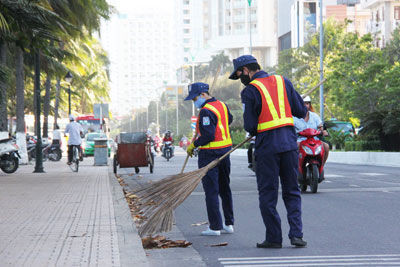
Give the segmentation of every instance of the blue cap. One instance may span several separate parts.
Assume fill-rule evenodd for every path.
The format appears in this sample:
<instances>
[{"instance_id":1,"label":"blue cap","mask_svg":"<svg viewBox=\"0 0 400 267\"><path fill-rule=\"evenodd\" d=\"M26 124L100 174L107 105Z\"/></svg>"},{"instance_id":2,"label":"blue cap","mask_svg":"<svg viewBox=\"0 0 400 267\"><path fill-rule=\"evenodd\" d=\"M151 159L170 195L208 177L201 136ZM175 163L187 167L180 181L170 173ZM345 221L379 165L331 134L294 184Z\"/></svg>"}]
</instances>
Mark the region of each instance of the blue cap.
<instances>
[{"instance_id":1,"label":"blue cap","mask_svg":"<svg viewBox=\"0 0 400 267\"><path fill-rule=\"evenodd\" d=\"M249 55L243 55L233 60L234 70L229 77L229 79L236 80L240 78L236 75L236 73L239 68L244 66L248 64L254 63L258 63L256 59L253 56Z\"/></svg>"},{"instance_id":2,"label":"blue cap","mask_svg":"<svg viewBox=\"0 0 400 267\"><path fill-rule=\"evenodd\" d=\"M198 82L196 83L190 84L188 87L188 91L189 95L183 100L187 101L185 100L191 100L197 96L204 92L208 92L209 90L209 85L205 83Z\"/></svg>"}]
</instances>

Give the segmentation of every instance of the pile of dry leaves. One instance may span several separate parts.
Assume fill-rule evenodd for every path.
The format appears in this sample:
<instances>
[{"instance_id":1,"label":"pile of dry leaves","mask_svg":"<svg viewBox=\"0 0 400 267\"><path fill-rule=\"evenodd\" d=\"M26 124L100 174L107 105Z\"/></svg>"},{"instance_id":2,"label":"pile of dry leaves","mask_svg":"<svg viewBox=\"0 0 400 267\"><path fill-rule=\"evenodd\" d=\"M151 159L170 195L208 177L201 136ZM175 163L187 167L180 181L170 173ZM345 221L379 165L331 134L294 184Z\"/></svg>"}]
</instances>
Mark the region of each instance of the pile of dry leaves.
<instances>
[{"instance_id":1,"label":"pile of dry leaves","mask_svg":"<svg viewBox=\"0 0 400 267\"><path fill-rule=\"evenodd\" d=\"M142 244L145 249L160 248L186 247L190 246L193 243L183 240L175 240L175 241L167 239L165 236L158 235L154 237L150 236L142 238ZM138 227L146 218L142 213L139 208L140 204L138 198L134 193L128 192L125 188L127 185L121 177L117 176L118 181L122 187L127 202L133 219ZM156 203L150 203L147 205L153 205Z\"/></svg>"},{"instance_id":2,"label":"pile of dry leaves","mask_svg":"<svg viewBox=\"0 0 400 267\"><path fill-rule=\"evenodd\" d=\"M156 235L158 236L153 237L149 236L149 237L142 238L142 244L145 249L160 248L164 248L183 247L187 247L193 244L185 240L177 240L173 241L168 239L164 236Z\"/></svg>"}]
</instances>

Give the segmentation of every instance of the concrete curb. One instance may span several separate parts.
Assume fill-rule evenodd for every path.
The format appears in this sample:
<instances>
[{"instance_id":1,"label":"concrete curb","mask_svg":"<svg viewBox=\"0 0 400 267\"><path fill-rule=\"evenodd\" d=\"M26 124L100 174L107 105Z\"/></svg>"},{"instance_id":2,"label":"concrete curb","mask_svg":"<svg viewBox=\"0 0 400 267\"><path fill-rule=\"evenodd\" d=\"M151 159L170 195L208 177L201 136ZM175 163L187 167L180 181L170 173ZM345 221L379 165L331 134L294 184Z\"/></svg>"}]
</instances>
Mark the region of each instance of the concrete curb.
<instances>
[{"instance_id":1,"label":"concrete curb","mask_svg":"<svg viewBox=\"0 0 400 267\"><path fill-rule=\"evenodd\" d=\"M113 201L116 224L118 236L118 242L120 253L120 258L121 266L150 266L135 225L132 218L128 205L123 194L122 188L118 182L112 170L112 164L110 164L108 168L108 173Z\"/></svg>"},{"instance_id":2,"label":"concrete curb","mask_svg":"<svg viewBox=\"0 0 400 267\"><path fill-rule=\"evenodd\" d=\"M400 167L400 152L357 152L353 151L341 152L336 152L330 151L328 161L326 162L331 163L351 164L360 165L386 166L390 167ZM247 156L247 149L238 149L232 153L232 155L239 156Z\"/></svg>"},{"instance_id":3,"label":"concrete curb","mask_svg":"<svg viewBox=\"0 0 400 267\"><path fill-rule=\"evenodd\" d=\"M396 167L400 167L400 152L361 152L349 151L347 152L330 152L329 155L328 162L337 163L349 164L368 165L383 166Z\"/></svg>"}]
</instances>

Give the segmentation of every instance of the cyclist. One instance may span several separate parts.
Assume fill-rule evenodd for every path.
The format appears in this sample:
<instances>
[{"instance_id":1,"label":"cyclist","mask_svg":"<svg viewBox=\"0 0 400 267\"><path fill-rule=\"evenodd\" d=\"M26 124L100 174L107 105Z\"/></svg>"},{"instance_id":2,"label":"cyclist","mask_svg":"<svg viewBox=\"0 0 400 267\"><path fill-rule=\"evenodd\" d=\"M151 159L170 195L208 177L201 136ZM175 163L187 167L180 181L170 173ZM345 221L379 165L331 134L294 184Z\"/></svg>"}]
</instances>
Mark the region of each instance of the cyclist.
<instances>
[{"instance_id":1,"label":"cyclist","mask_svg":"<svg viewBox=\"0 0 400 267\"><path fill-rule=\"evenodd\" d=\"M70 123L66 126L65 132L64 130L64 135L65 137L67 133L69 134L68 143L68 160L67 164L71 166L73 155L73 147L76 146L78 147L80 159L80 160L84 159L82 157L81 143L82 143L81 137L84 133L84 131L80 123L75 122L75 118L71 113L69 116Z\"/></svg>"}]
</instances>

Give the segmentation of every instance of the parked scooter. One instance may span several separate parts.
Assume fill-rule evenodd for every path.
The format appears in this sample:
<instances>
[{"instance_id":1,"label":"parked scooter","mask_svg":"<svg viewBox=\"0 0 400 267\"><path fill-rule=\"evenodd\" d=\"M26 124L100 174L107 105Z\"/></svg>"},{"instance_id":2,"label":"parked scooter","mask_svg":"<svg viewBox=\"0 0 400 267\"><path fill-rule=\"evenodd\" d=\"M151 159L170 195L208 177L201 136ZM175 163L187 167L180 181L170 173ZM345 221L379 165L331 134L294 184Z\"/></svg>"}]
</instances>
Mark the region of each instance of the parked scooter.
<instances>
[{"instance_id":1,"label":"parked scooter","mask_svg":"<svg viewBox=\"0 0 400 267\"><path fill-rule=\"evenodd\" d=\"M299 135L308 138L300 142L299 153L299 172L298 179L302 193L307 190L307 186L309 185L312 193L316 193L318 189L318 184L324 180L324 175L323 162L325 151L323 145L323 143L319 140L313 138L322 134L320 131L310 128L309 128L299 132Z\"/></svg>"},{"instance_id":2,"label":"parked scooter","mask_svg":"<svg viewBox=\"0 0 400 267\"><path fill-rule=\"evenodd\" d=\"M48 158L50 161L57 161L61 160L62 156L62 151L60 145L61 144L51 144L53 143L43 144L42 142L42 151L43 159L45 162ZM36 143L37 141L35 137L31 136L27 136L27 144L28 160L30 161L36 157Z\"/></svg>"},{"instance_id":3,"label":"parked scooter","mask_svg":"<svg viewBox=\"0 0 400 267\"><path fill-rule=\"evenodd\" d=\"M168 141L167 140L164 144L163 149L163 154L162 156L167 159L168 162L169 160L169 159L173 157L173 151L172 142Z\"/></svg>"},{"instance_id":4,"label":"parked scooter","mask_svg":"<svg viewBox=\"0 0 400 267\"><path fill-rule=\"evenodd\" d=\"M0 168L6 173L13 173L18 169L20 156L18 152L18 147L13 140L13 139L9 138L11 139L6 139L0 140Z\"/></svg>"}]
</instances>

